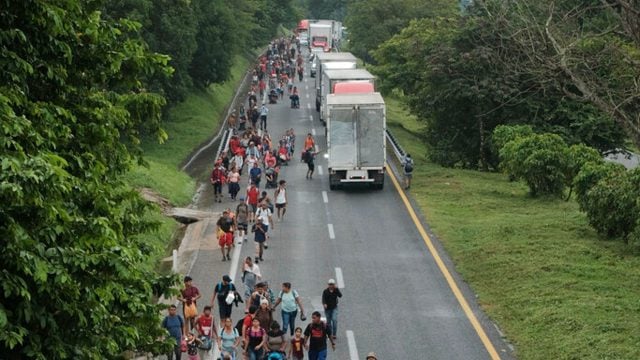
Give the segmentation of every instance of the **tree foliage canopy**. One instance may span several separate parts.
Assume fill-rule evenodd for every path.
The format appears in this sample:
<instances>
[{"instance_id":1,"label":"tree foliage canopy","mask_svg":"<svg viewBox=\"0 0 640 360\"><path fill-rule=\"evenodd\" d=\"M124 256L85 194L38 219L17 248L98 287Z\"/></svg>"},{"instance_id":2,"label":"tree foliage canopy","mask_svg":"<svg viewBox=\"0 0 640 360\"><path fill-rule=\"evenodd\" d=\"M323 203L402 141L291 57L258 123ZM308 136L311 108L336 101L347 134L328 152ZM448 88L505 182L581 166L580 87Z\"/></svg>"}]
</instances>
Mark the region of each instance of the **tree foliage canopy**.
<instances>
[{"instance_id":1,"label":"tree foliage canopy","mask_svg":"<svg viewBox=\"0 0 640 360\"><path fill-rule=\"evenodd\" d=\"M178 102L193 83L204 86L227 79L232 57L245 47L256 47L250 29L263 29L269 37L284 19L296 15L267 7L262 21L252 28L245 25L267 0L245 0L253 6L241 13L233 2L193 0L42 1L0 1L0 216L0 247L4 250L0 277L0 359L115 359L126 350L167 352L172 343L161 340L166 333L160 326L160 307L155 300L171 288L176 278L159 276L149 263L149 254L156 251L139 236L157 226L147 219L151 206L121 180L134 162L142 162L141 135L151 135L161 141L167 138L160 126L161 111L166 105L165 98ZM279 0L284 6L292 1Z\"/></svg>"},{"instance_id":2,"label":"tree foliage canopy","mask_svg":"<svg viewBox=\"0 0 640 360\"><path fill-rule=\"evenodd\" d=\"M496 0L479 0L462 15L424 18L412 21L406 28L385 42L373 53L378 64L373 70L381 77L382 90L400 89L405 95L412 111L427 123L425 138L430 148L430 158L443 165L491 169L497 167L497 158L490 145L493 128L501 124L528 124L537 131L557 133L569 144L584 143L603 152L624 146L627 136L636 139L634 127L640 123L635 120L639 92L640 67L634 65L640 50L632 36L614 29L623 28L622 10L610 3L563 0L505 2Z\"/></svg>"}]
</instances>

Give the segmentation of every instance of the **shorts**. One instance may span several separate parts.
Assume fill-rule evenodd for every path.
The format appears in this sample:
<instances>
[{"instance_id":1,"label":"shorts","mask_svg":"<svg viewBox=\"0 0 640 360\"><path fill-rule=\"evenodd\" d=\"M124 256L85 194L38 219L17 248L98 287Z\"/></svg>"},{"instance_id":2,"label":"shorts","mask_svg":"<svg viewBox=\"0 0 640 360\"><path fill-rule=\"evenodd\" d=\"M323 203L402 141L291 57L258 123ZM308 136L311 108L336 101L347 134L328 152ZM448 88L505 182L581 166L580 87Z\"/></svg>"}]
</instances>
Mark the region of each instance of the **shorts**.
<instances>
[{"instance_id":1,"label":"shorts","mask_svg":"<svg viewBox=\"0 0 640 360\"><path fill-rule=\"evenodd\" d=\"M257 204L249 204L249 205L251 208L253 213L255 213L257 210Z\"/></svg>"},{"instance_id":2,"label":"shorts","mask_svg":"<svg viewBox=\"0 0 640 360\"><path fill-rule=\"evenodd\" d=\"M314 163L309 162L307 163L308 167L309 172L310 171L314 171L315 167Z\"/></svg>"},{"instance_id":3,"label":"shorts","mask_svg":"<svg viewBox=\"0 0 640 360\"><path fill-rule=\"evenodd\" d=\"M219 246L221 247L228 246L232 246L233 244L233 233L231 232L226 232L220 236L219 239Z\"/></svg>"},{"instance_id":4,"label":"shorts","mask_svg":"<svg viewBox=\"0 0 640 360\"><path fill-rule=\"evenodd\" d=\"M246 231L248 228L248 224L246 223L238 223L237 226L238 230L242 230Z\"/></svg>"},{"instance_id":5,"label":"shorts","mask_svg":"<svg viewBox=\"0 0 640 360\"><path fill-rule=\"evenodd\" d=\"M281 209L286 207L286 203L282 203L280 204L275 204L275 206L277 209Z\"/></svg>"}]
</instances>

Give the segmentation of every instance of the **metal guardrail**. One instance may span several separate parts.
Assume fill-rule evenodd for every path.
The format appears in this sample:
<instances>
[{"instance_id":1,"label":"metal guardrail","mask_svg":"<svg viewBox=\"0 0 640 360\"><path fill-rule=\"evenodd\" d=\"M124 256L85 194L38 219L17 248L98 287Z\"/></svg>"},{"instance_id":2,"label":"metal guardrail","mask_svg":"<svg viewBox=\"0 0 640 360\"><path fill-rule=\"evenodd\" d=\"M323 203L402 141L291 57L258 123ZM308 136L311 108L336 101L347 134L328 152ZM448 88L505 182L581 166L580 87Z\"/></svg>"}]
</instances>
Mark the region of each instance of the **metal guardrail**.
<instances>
[{"instance_id":1,"label":"metal guardrail","mask_svg":"<svg viewBox=\"0 0 640 360\"><path fill-rule=\"evenodd\" d=\"M406 153L397 140L392 134L388 128L385 133L386 133L387 145L387 149L391 148L392 152L395 157L396 162L401 165Z\"/></svg>"}]
</instances>

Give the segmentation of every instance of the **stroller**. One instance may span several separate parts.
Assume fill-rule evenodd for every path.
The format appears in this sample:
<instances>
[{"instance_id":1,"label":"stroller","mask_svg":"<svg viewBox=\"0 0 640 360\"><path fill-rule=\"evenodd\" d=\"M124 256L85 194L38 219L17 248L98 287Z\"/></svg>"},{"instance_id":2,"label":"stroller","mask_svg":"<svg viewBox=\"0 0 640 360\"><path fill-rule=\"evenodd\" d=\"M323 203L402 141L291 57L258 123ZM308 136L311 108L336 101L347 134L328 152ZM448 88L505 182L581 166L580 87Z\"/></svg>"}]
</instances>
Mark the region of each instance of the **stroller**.
<instances>
[{"instance_id":1,"label":"stroller","mask_svg":"<svg viewBox=\"0 0 640 360\"><path fill-rule=\"evenodd\" d=\"M270 167L265 170L265 175L266 183L265 187L268 189L272 189L277 188L278 177L278 173L275 168Z\"/></svg>"},{"instance_id":2,"label":"stroller","mask_svg":"<svg viewBox=\"0 0 640 360\"><path fill-rule=\"evenodd\" d=\"M300 106L299 95L297 94L292 94L294 95L290 95L289 97L291 101L291 108L296 108L297 110Z\"/></svg>"},{"instance_id":3,"label":"stroller","mask_svg":"<svg viewBox=\"0 0 640 360\"><path fill-rule=\"evenodd\" d=\"M284 352L278 351L271 351L267 352L264 359L267 360L286 360L286 356Z\"/></svg>"}]
</instances>

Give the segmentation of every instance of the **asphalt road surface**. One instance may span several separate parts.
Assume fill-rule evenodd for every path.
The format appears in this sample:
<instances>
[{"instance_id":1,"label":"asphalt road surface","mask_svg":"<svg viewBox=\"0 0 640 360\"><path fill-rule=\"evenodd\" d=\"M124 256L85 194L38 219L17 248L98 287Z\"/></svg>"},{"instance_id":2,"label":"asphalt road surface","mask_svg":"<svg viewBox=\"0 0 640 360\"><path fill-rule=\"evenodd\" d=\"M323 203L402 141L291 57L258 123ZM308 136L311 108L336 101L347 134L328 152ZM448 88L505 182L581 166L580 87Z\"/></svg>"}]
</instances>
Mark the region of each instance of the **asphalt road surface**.
<instances>
[{"instance_id":1,"label":"asphalt road surface","mask_svg":"<svg viewBox=\"0 0 640 360\"><path fill-rule=\"evenodd\" d=\"M269 105L268 130L275 144L287 128L294 128L297 137L295 159L282 168L280 179L286 179L288 186L288 210L283 222L276 222L261 267L264 277L277 293L282 282L291 282L302 298L308 318L313 310L321 310L321 294L330 278L336 279L344 295L339 304L337 350L329 353L328 359L347 360L363 359L369 351L375 351L380 360L421 359L491 359L490 355L425 244L389 177L385 179L384 190L355 189L330 191L324 149L325 143L324 130L315 110L314 79L306 77L302 83L295 83L301 93L301 109L291 109L287 95L277 104ZM243 258L255 254L251 235L248 242L235 248L232 262L222 262L220 252L211 246L202 246L190 274L205 297L197 304L200 310L209 302L214 287L224 274L231 274L239 290L243 292L239 268ZM473 295L454 273L454 277L500 357L504 359L511 358L509 347L502 341L498 332L475 305ZM298 157L307 132L314 134L320 151L316 163L316 172L312 180L305 179L306 165ZM217 210L238 205L227 197L223 204L213 204L210 199L201 199L201 210ZM243 314L242 308L234 308L234 324ZM279 307L273 315L281 323ZM244 193L247 179L242 177ZM298 317L296 325L304 327L300 322ZM268 190L272 199L274 190ZM214 313L217 320L217 304ZM204 357L213 358L213 353Z\"/></svg>"}]
</instances>

